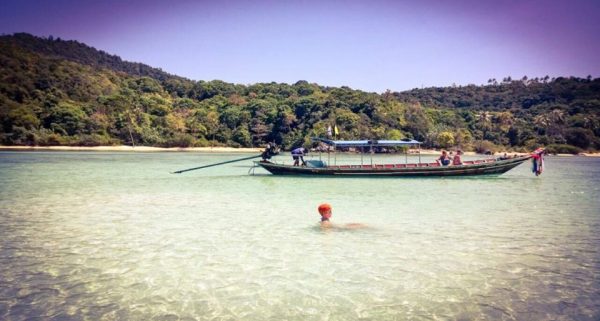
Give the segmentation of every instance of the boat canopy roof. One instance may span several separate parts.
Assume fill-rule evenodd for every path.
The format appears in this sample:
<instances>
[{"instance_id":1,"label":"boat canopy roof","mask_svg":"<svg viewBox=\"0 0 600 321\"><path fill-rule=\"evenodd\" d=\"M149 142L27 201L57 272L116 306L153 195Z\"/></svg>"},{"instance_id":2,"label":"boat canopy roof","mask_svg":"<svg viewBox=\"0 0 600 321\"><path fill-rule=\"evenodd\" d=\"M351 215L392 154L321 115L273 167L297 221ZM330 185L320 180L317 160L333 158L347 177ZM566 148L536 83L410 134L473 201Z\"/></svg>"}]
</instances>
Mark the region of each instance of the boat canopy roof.
<instances>
[{"instance_id":1,"label":"boat canopy roof","mask_svg":"<svg viewBox=\"0 0 600 321\"><path fill-rule=\"evenodd\" d=\"M313 141L322 142L326 144L331 145L337 147L366 147L370 146L374 147L383 146L381 147L402 146L409 146L420 145L421 142L414 140L352 140L348 141L340 140L332 140L320 138L312 138Z\"/></svg>"}]
</instances>

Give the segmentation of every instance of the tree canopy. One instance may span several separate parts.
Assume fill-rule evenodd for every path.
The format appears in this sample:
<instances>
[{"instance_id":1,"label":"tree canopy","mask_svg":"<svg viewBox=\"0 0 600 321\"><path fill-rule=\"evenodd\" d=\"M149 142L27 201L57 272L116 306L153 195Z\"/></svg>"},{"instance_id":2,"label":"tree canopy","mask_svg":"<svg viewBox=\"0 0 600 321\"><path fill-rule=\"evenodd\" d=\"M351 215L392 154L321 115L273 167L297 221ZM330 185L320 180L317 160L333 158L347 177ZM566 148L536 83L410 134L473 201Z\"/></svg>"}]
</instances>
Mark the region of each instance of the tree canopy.
<instances>
[{"instance_id":1,"label":"tree canopy","mask_svg":"<svg viewBox=\"0 0 600 321\"><path fill-rule=\"evenodd\" d=\"M288 148L304 145L310 136L326 136L328 127L338 127L340 139L392 139L411 138L423 141L427 147L441 148L530 150L539 146L546 146L557 152L575 152L600 149L600 79L568 77L523 78L517 81L508 76L500 82L491 78L485 86L475 85L417 89L401 92L370 93L345 87L327 87L301 80L293 84L277 83L260 83L246 86L217 80L207 81L192 81L143 64L128 62L75 41L65 41L58 38L43 38L21 33L0 37L0 143L7 145L98 145L131 144L184 147L217 145L240 147L255 147L274 142Z\"/></svg>"}]
</instances>

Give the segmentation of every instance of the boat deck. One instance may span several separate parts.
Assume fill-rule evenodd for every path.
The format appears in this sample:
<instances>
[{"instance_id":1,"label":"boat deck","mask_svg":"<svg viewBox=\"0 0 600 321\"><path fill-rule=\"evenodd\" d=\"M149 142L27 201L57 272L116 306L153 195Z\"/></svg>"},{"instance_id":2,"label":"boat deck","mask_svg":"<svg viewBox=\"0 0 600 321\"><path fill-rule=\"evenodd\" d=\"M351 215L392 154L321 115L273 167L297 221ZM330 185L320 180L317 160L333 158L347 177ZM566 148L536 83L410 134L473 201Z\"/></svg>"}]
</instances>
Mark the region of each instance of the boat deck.
<instances>
[{"instance_id":1,"label":"boat deck","mask_svg":"<svg viewBox=\"0 0 600 321\"><path fill-rule=\"evenodd\" d=\"M485 159L469 161L465 161L462 165L450 165L444 166L438 163L381 164L365 165L332 165L319 167L307 166L296 166L279 164L261 161L255 163L275 175L356 175L363 176L367 175L376 176L460 176L501 174L517 166L531 157L528 156L500 160L492 159Z\"/></svg>"}]
</instances>

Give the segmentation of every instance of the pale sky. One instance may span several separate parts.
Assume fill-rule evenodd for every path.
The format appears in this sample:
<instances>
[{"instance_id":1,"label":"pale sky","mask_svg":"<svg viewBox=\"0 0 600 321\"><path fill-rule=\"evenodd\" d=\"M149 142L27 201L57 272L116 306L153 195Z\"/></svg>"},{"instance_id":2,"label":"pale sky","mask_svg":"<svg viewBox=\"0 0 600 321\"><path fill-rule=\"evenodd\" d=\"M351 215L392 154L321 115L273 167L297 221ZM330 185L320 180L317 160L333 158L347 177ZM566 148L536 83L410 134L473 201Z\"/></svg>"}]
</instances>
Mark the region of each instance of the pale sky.
<instances>
[{"instance_id":1,"label":"pale sky","mask_svg":"<svg viewBox=\"0 0 600 321\"><path fill-rule=\"evenodd\" d=\"M600 1L588 0L554 1L508 0L412 1L287 1L283 0L255 1L232 0L228 1L91 0L36 0L8 1L0 2L0 33L26 32L45 37L50 35L67 40L76 40L118 56L125 60L144 63L193 80L221 80L234 83L280 82L291 83L302 80L326 86L344 86L367 91L383 92L387 89L399 91L422 87L476 84L486 84L489 78L559 76L600 77Z\"/></svg>"}]
</instances>

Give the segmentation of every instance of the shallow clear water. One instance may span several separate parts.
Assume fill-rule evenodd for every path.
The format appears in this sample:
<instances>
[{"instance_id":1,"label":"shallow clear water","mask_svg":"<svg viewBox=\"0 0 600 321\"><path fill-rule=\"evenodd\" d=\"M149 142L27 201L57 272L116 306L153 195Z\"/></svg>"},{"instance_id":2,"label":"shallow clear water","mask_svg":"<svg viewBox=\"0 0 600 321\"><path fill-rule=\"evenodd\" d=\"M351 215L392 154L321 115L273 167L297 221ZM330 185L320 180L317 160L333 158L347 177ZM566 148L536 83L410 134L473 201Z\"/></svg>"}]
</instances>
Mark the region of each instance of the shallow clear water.
<instances>
[{"instance_id":1,"label":"shallow clear water","mask_svg":"<svg viewBox=\"0 0 600 321\"><path fill-rule=\"evenodd\" d=\"M250 160L173 176L170 171L248 156L243 154L57 152L0 152L0 320L9 320L243 320L476 320L600 320L600 159L577 157L547 159L547 171L538 178L530 173L528 162L498 177L460 178L326 178L274 177L257 168L253 177L248 175ZM363 222L369 226L366 230L320 230L316 207L323 201L333 204L333 223Z\"/></svg>"}]
</instances>

